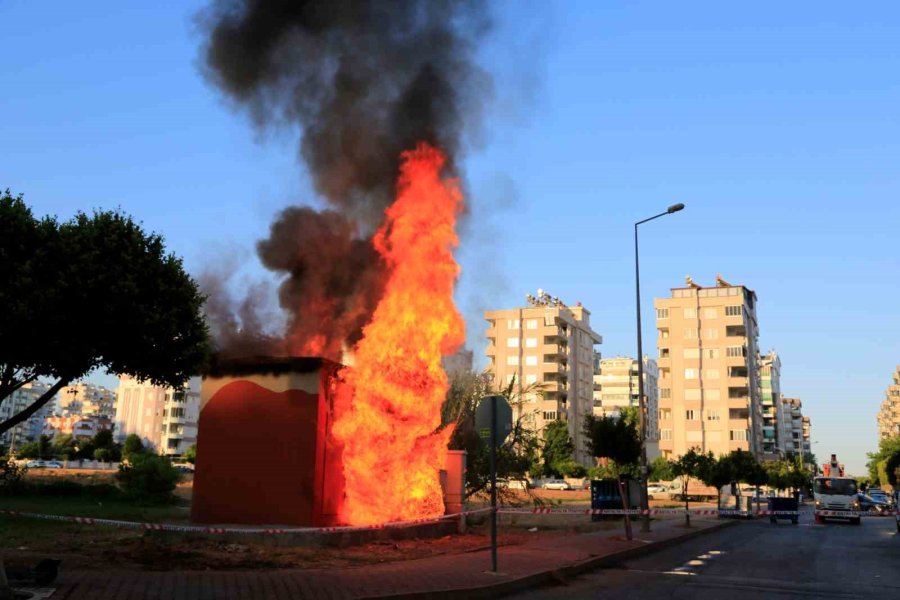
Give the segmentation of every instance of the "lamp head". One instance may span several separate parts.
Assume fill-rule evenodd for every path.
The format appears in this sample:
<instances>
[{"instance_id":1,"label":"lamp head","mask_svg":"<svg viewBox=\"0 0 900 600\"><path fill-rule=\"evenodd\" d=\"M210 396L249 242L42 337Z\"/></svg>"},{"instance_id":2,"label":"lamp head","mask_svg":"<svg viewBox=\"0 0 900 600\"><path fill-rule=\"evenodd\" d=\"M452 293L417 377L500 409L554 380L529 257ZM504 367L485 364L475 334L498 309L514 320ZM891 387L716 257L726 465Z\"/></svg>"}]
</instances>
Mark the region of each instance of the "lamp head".
<instances>
[{"instance_id":1,"label":"lamp head","mask_svg":"<svg viewBox=\"0 0 900 600\"><path fill-rule=\"evenodd\" d=\"M669 206L666 213L670 214L683 210L685 206L683 203L680 203Z\"/></svg>"}]
</instances>

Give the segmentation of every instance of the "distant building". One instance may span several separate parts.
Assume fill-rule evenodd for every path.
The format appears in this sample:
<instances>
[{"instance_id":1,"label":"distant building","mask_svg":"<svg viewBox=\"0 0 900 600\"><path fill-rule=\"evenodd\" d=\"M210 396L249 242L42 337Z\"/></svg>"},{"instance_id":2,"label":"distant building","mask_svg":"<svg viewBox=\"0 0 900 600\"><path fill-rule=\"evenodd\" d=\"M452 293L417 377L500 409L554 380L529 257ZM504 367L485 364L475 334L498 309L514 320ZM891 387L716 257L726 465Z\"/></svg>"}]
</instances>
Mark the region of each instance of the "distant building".
<instances>
[{"instance_id":1,"label":"distant building","mask_svg":"<svg viewBox=\"0 0 900 600\"><path fill-rule=\"evenodd\" d=\"M55 403L54 415L66 417L94 415L111 417L115 416L116 391L105 387L85 382L80 382L64 387L58 392Z\"/></svg>"},{"instance_id":2,"label":"distant building","mask_svg":"<svg viewBox=\"0 0 900 600\"><path fill-rule=\"evenodd\" d=\"M639 408L638 361L630 357L614 357L599 360L599 373L594 375L594 399L593 414L598 415L618 414L625 407ZM656 361L645 355L643 372L646 418L646 444L648 461L659 456L658 395L658 367Z\"/></svg>"},{"instance_id":3,"label":"distant building","mask_svg":"<svg viewBox=\"0 0 900 600\"><path fill-rule=\"evenodd\" d=\"M105 430L112 430L114 423L108 416L94 415L78 415L69 417L53 416L44 418L43 434L52 437L69 434L78 439L90 439L99 432Z\"/></svg>"},{"instance_id":4,"label":"distant building","mask_svg":"<svg viewBox=\"0 0 900 600\"><path fill-rule=\"evenodd\" d=\"M489 368L496 386L503 387L512 383L524 402L514 413L514 419L522 418L524 426L540 434L548 424L558 419L568 422L569 433L574 443L576 461L586 466L593 464L583 433L585 418L593 409L594 345L602 343L602 337L590 328L590 311L579 304L572 307L538 289L537 296L526 295L528 307L488 311L484 315L490 326L487 331Z\"/></svg>"},{"instance_id":5,"label":"distant building","mask_svg":"<svg viewBox=\"0 0 900 600\"><path fill-rule=\"evenodd\" d=\"M657 314L659 378L659 404L660 450L664 456L675 458L693 448L719 455L742 449L761 459L763 429L757 366L757 348L758 330L755 292L742 285L731 285L717 275L715 287L703 288L688 277L686 287L671 289L671 298L656 298L654 302Z\"/></svg>"},{"instance_id":6,"label":"distant building","mask_svg":"<svg viewBox=\"0 0 900 600\"><path fill-rule=\"evenodd\" d=\"M893 383L888 386L885 392L885 398L882 402L877 418L878 434L880 439L900 436L900 366L898 366L892 376Z\"/></svg>"},{"instance_id":7,"label":"distant building","mask_svg":"<svg viewBox=\"0 0 900 600\"><path fill-rule=\"evenodd\" d=\"M8 447L12 451L26 442L35 440L41 435L44 417L48 414L50 407L49 402L26 420L0 435L0 443ZM50 389L50 385L38 381L34 381L24 385L5 399L0 407L0 421L4 421L14 416L27 408Z\"/></svg>"},{"instance_id":8,"label":"distant building","mask_svg":"<svg viewBox=\"0 0 900 600\"><path fill-rule=\"evenodd\" d=\"M759 368L761 393L760 399L762 414L762 458L769 460L777 460L784 455L784 439L779 436L778 420L779 414L779 406L781 394L780 387L781 361L776 352L772 350L767 354L760 357Z\"/></svg>"},{"instance_id":9,"label":"distant building","mask_svg":"<svg viewBox=\"0 0 900 600\"><path fill-rule=\"evenodd\" d=\"M810 452L810 419L802 415L802 401L798 398L781 398L784 421L785 443L784 450L786 455L800 455L804 452Z\"/></svg>"},{"instance_id":10,"label":"distant building","mask_svg":"<svg viewBox=\"0 0 900 600\"><path fill-rule=\"evenodd\" d=\"M132 433L139 435L146 447L151 447L160 454L171 455L182 455L188 447L196 442L200 395L200 377L192 378L184 388L177 389L160 387L125 376L119 378L115 412L115 436L117 441L121 442Z\"/></svg>"}]
</instances>

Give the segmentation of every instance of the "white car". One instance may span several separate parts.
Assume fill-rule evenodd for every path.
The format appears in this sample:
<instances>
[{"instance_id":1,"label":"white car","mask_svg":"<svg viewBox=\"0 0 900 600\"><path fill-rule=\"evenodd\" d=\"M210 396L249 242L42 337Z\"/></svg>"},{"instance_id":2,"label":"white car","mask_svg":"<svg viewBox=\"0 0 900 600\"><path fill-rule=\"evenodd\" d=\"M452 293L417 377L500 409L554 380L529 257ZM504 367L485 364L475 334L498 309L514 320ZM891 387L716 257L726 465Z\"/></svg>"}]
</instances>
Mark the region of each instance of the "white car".
<instances>
[{"instance_id":1,"label":"white car","mask_svg":"<svg viewBox=\"0 0 900 600\"><path fill-rule=\"evenodd\" d=\"M549 490L571 490L572 488L569 483L564 480L558 479L550 480L543 483L542 488Z\"/></svg>"}]
</instances>

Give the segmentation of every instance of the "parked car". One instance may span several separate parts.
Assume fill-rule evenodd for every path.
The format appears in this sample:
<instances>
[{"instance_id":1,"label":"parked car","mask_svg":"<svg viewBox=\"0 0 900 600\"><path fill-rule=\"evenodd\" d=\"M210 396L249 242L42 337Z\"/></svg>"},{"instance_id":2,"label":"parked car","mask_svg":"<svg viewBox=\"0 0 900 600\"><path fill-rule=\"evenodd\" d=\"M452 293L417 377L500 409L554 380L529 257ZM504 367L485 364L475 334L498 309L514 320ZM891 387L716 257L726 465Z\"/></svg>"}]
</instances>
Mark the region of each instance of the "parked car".
<instances>
[{"instance_id":1,"label":"parked car","mask_svg":"<svg viewBox=\"0 0 900 600\"><path fill-rule=\"evenodd\" d=\"M524 490L529 488L530 486L529 482L524 479L513 479L497 478L497 488L516 489L520 489Z\"/></svg>"},{"instance_id":2,"label":"parked car","mask_svg":"<svg viewBox=\"0 0 900 600\"><path fill-rule=\"evenodd\" d=\"M879 489L875 489L873 490L869 490L868 495L874 500L885 503L889 508L893 508L893 499L890 495L883 491Z\"/></svg>"},{"instance_id":3,"label":"parked car","mask_svg":"<svg viewBox=\"0 0 900 600\"><path fill-rule=\"evenodd\" d=\"M41 460L32 460L25 463L26 468L42 468L46 467L45 461Z\"/></svg>"},{"instance_id":4,"label":"parked car","mask_svg":"<svg viewBox=\"0 0 900 600\"><path fill-rule=\"evenodd\" d=\"M553 480L548 480L543 483L542 488L549 490L571 490L572 486L564 480L560 479L551 479Z\"/></svg>"},{"instance_id":5,"label":"parked car","mask_svg":"<svg viewBox=\"0 0 900 600\"><path fill-rule=\"evenodd\" d=\"M889 505L885 502L874 499L872 496L858 492L857 496L860 506L859 510L863 511L876 512L880 513L889 510Z\"/></svg>"},{"instance_id":6,"label":"parked car","mask_svg":"<svg viewBox=\"0 0 900 600\"><path fill-rule=\"evenodd\" d=\"M46 468L59 469L63 468L63 465L59 462L54 460L50 460L48 461L44 461L44 467Z\"/></svg>"}]
</instances>

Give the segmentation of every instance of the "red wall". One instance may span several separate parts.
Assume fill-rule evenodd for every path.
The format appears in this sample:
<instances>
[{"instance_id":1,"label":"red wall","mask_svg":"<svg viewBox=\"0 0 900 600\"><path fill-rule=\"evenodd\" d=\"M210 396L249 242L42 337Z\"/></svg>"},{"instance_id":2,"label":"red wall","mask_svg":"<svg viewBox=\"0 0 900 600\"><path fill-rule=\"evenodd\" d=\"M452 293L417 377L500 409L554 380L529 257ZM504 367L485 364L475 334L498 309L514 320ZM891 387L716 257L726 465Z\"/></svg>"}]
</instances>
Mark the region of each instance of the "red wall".
<instances>
[{"instance_id":1,"label":"red wall","mask_svg":"<svg viewBox=\"0 0 900 600\"><path fill-rule=\"evenodd\" d=\"M334 516L322 513L336 513L342 493L342 478L338 453L326 442L330 414L327 397L293 389L278 394L249 381L237 379L219 390L202 409L198 424L198 445L192 504L192 520L201 523L312 525L332 524Z\"/></svg>"}]
</instances>

